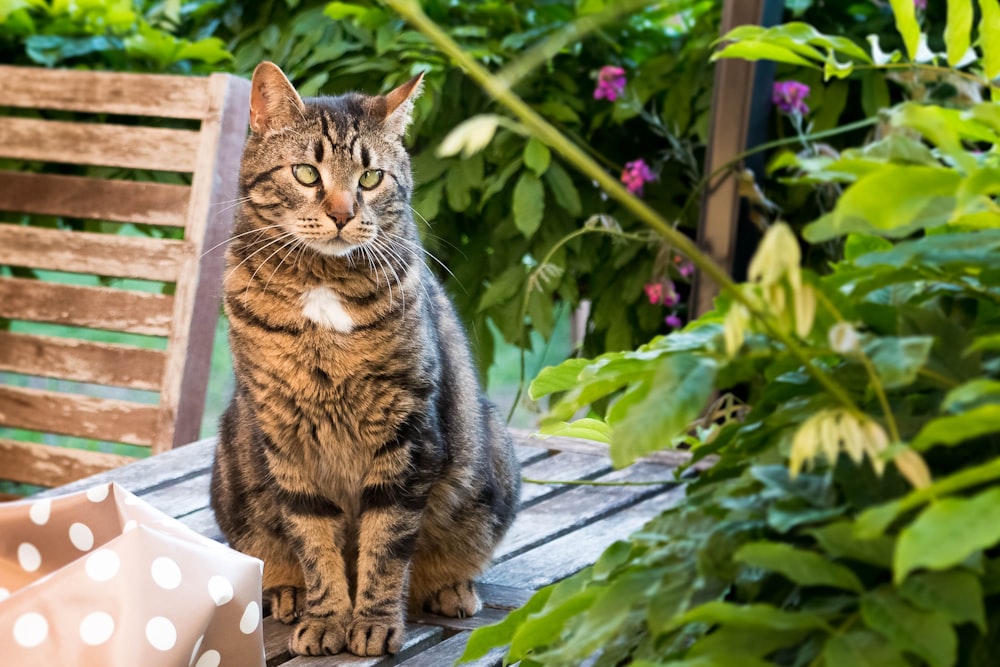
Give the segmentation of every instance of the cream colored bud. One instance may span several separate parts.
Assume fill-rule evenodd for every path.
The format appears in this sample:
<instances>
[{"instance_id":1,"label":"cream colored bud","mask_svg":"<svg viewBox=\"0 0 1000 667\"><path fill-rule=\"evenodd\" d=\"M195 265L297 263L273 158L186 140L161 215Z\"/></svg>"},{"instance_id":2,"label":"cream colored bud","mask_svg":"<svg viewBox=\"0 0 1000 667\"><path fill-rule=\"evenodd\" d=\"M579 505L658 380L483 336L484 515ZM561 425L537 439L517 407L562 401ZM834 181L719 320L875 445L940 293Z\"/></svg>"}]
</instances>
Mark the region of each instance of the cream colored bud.
<instances>
[{"instance_id":1,"label":"cream colored bud","mask_svg":"<svg viewBox=\"0 0 1000 667\"><path fill-rule=\"evenodd\" d=\"M786 273L791 272L793 283L797 281L801 255L798 241L788 224L778 222L769 228L760 243L748 267L748 277L751 282L756 282L766 286L778 282Z\"/></svg>"},{"instance_id":2,"label":"cream colored bud","mask_svg":"<svg viewBox=\"0 0 1000 667\"><path fill-rule=\"evenodd\" d=\"M856 353L859 349L859 338L856 331L852 325L846 322L837 322L828 330L828 341L831 349L839 353L847 355Z\"/></svg>"},{"instance_id":3,"label":"cream colored bud","mask_svg":"<svg viewBox=\"0 0 1000 667\"><path fill-rule=\"evenodd\" d=\"M749 313L743 305L734 302L730 307L723 321L723 335L726 353L728 357L734 357L742 346L744 342L746 334L746 330L749 323Z\"/></svg>"},{"instance_id":4,"label":"cream colored bud","mask_svg":"<svg viewBox=\"0 0 1000 667\"><path fill-rule=\"evenodd\" d=\"M817 306L817 301L815 291L810 285L806 284L801 286L795 293L795 310L796 332L800 338L804 338L808 336L812 329L815 317Z\"/></svg>"},{"instance_id":5,"label":"cream colored bud","mask_svg":"<svg viewBox=\"0 0 1000 667\"><path fill-rule=\"evenodd\" d=\"M914 488L921 489L930 486L932 482L931 474L927 465L921 455L912 449L907 448L902 450L895 456L894 461L898 470L903 476Z\"/></svg>"},{"instance_id":6,"label":"cream colored bud","mask_svg":"<svg viewBox=\"0 0 1000 667\"><path fill-rule=\"evenodd\" d=\"M813 461L816 457L820 444L820 436L819 429L820 419L823 413L811 417L801 424L793 438L789 458L789 474L792 479L796 478L804 466L811 468Z\"/></svg>"},{"instance_id":7,"label":"cream colored bud","mask_svg":"<svg viewBox=\"0 0 1000 667\"><path fill-rule=\"evenodd\" d=\"M885 465L885 461L881 455L889 448L888 436L882 427L877 423L870 419L865 419L861 425L864 447L875 471L880 476L884 473Z\"/></svg>"}]
</instances>

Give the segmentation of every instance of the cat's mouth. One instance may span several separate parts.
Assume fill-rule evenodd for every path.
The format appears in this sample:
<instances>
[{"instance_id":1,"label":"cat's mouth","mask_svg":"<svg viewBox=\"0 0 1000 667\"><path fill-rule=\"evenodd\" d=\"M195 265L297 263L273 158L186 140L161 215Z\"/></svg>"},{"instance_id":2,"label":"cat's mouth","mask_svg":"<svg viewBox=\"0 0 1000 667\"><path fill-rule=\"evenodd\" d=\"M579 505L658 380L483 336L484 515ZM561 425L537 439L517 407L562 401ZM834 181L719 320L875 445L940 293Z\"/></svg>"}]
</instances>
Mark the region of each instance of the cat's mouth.
<instances>
[{"instance_id":1,"label":"cat's mouth","mask_svg":"<svg viewBox=\"0 0 1000 667\"><path fill-rule=\"evenodd\" d=\"M321 239L317 239L310 242L312 247L322 254L341 257L350 254L359 244L351 242L339 235L336 237L329 237Z\"/></svg>"}]
</instances>

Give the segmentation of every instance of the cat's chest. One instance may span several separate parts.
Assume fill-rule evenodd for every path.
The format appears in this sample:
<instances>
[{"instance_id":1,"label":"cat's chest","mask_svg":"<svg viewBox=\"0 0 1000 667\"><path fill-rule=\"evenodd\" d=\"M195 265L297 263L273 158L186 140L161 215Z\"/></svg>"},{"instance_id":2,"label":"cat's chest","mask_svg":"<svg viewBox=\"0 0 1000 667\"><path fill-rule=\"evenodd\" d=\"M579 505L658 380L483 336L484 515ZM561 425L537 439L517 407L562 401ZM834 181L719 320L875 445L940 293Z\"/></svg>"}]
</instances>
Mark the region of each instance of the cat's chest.
<instances>
[{"instance_id":1,"label":"cat's chest","mask_svg":"<svg viewBox=\"0 0 1000 667\"><path fill-rule=\"evenodd\" d=\"M352 313L341 297L334 290L327 286L318 286L307 289L300 298L301 314L304 318L322 328L327 329L340 333L351 333L356 327L357 313Z\"/></svg>"}]
</instances>

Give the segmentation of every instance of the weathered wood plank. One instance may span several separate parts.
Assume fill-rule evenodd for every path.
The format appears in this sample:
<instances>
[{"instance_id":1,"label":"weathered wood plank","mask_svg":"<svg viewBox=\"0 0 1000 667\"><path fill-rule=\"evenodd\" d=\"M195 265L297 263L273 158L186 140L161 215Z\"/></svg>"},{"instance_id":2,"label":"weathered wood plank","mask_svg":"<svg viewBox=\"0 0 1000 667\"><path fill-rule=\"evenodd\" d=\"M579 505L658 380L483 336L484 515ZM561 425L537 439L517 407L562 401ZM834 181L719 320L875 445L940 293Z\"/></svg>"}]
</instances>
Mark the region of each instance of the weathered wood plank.
<instances>
[{"instance_id":1,"label":"weathered wood plank","mask_svg":"<svg viewBox=\"0 0 1000 667\"><path fill-rule=\"evenodd\" d=\"M571 452L596 456L608 457L608 445L594 441L558 436L547 436L543 438L537 438L530 434L526 434L519 442L525 446L534 446L556 451ZM687 464L690 460L691 456L690 452L679 450L671 450L667 449L651 453L640 460L672 467L679 467Z\"/></svg>"},{"instance_id":2,"label":"weathered wood plank","mask_svg":"<svg viewBox=\"0 0 1000 667\"><path fill-rule=\"evenodd\" d=\"M122 290L102 287L86 287L15 278L0 278L0 318L41 322L167 337L171 331L172 296L153 293Z\"/></svg>"},{"instance_id":3,"label":"weathered wood plank","mask_svg":"<svg viewBox=\"0 0 1000 667\"><path fill-rule=\"evenodd\" d=\"M477 589L485 606L508 611L518 608L528 601L533 591L514 587L477 582Z\"/></svg>"},{"instance_id":4,"label":"weathered wood plank","mask_svg":"<svg viewBox=\"0 0 1000 667\"><path fill-rule=\"evenodd\" d=\"M621 510L601 520L534 548L495 566L481 577L481 582L500 585L536 589L569 576L595 561L607 546L617 540L626 538L660 513L683 500L685 491L682 486Z\"/></svg>"},{"instance_id":5,"label":"weathered wood plank","mask_svg":"<svg viewBox=\"0 0 1000 667\"><path fill-rule=\"evenodd\" d=\"M3 101L4 106L130 115L191 119L202 119L208 111L208 77L198 77L121 73L0 66L0 81L4 90Z\"/></svg>"},{"instance_id":6,"label":"weathered wood plank","mask_svg":"<svg viewBox=\"0 0 1000 667\"><path fill-rule=\"evenodd\" d=\"M461 632L431 647L419 654L401 663L401 667L444 667L453 665L464 652L470 633L466 632ZM473 661L462 663L462 667L498 667L502 664L506 651L502 649L494 649L481 658Z\"/></svg>"},{"instance_id":7,"label":"weathered wood plank","mask_svg":"<svg viewBox=\"0 0 1000 667\"><path fill-rule=\"evenodd\" d=\"M17 482L51 487L59 486L133 462L134 458L107 453L73 449L48 445L0 439L0 478Z\"/></svg>"},{"instance_id":8,"label":"weathered wood plank","mask_svg":"<svg viewBox=\"0 0 1000 667\"><path fill-rule=\"evenodd\" d=\"M222 544L228 544L216 521L212 508L207 506L204 508L177 518L185 525L196 532L206 537Z\"/></svg>"},{"instance_id":9,"label":"weathered wood plank","mask_svg":"<svg viewBox=\"0 0 1000 667\"><path fill-rule=\"evenodd\" d=\"M163 128L43 120L27 118L1 117L0 122L0 135L5 139L0 145L0 155L7 158L47 162L120 167L178 172L190 172L194 171L199 133L195 131Z\"/></svg>"},{"instance_id":10,"label":"weathered wood plank","mask_svg":"<svg viewBox=\"0 0 1000 667\"><path fill-rule=\"evenodd\" d=\"M656 464L638 463L627 468L599 477L595 481L603 483L616 482L627 484L620 486L575 486L566 492L519 511L514 523L494 554L494 562L502 562L532 548L583 526L651 496L663 493L669 487L658 485L626 486L630 483L643 483L669 479L670 470Z\"/></svg>"},{"instance_id":11,"label":"weathered wood plank","mask_svg":"<svg viewBox=\"0 0 1000 667\"><path fill-rule=\"evenodd\" d=\"M78 176L0 171L0 210L75 218L138 223L163 226L184 227L186 212L191 190L190 186L164 183L100 179Z\"/></svg>"},{"instance_id":12,"label":"weathered wood plank","mask_svg":"<svg viewBox=\"0 0 1000 667\"><path fill-rule=\"evenodd\" d=\"M211 469L216 438L207 438L137 462L124 468L107 472L52 490L37 494L32 498L42 498L82 491L97 485L114 481L135 495L142 496L157 488L168 486L177 480L202 473Z\"/></svg>"},{"instance_id":13,"label":"weathered wood plank","mask_svg":"<svg viewBox=\"0 0 1000 667\"><path fill-rule=\"evenodd\" d=\"M162 351L123 345L92 342L82 340L13 333L0 330L0 371L119 387L156 391L162 376L165 355Z\"/></svg>"},{"instance_id":14,"label":"weathered wood plank","mask_svg":"<svg viewBox=\"0 0 1000 667\"><path fill-rule=\"evenodd\" d=\"M13 224L0 224L0 265L6 265L114 277L169 282L176 282L185 263L195 252L193 244L186 241L60 230Z\"/></svg>"},{"instance_id":15,"label":"weathered wood plank","mask_svg":"<svg viewBox=\"0 0 1000 667\"><path fill-rule=\"evenodd\" d=\"M159 406L42 390L0 385L0 424L14 428L151 447L155 434L155 427L159 412Z\"/></svg>"},{"instance_id":16,"label":"weathered wood plank","mask_svg":"<svg viewBox=\"0 0 1000 667\"><path fill-rule=\"evenodd\" d=\"M142 496L144 501L168 515L180 519L200 510L210 510L209 503L210 471L187 478L168 486L150 491Z\"/></svg>"},{"instance_id":17,"label":"weathered wood plank","mask_svg":"<svg viewBox=\"0 0 1000 667\"><path fill-rule=\"evenodd\" d=\"M287 638L291 631L292 626L285 626L268 617L264 622L265 652L268 666L280 664L285 667L388 667L408 658L437 643L443 638L444 632L442 628L411 623L407 623L404 628L405 636L402 648L397 656L358 657L346 652L332 656L312 657L301 656L286 660L290 654L287 650ZM272 654L267 653L269 649L276 652ZM286 648L280 648L283 641Z\"/></svg>"},{"instance_id":18,"label":"weathered wood plank","mask_svg":"<svg viewBox=\"0 0 1000 667\"><path fill-rule=\"evenodd\" d=\"M522 476L527 479L538 480L569 481L590 479L613 470L610 462L606 457L586 455L566 452L556 454L523 467ZM547 498L570 490L572 486L564 484L544 484L527 482L522 485L521 502L520 506L522 510Z\"/></svg>"}]
</instances>

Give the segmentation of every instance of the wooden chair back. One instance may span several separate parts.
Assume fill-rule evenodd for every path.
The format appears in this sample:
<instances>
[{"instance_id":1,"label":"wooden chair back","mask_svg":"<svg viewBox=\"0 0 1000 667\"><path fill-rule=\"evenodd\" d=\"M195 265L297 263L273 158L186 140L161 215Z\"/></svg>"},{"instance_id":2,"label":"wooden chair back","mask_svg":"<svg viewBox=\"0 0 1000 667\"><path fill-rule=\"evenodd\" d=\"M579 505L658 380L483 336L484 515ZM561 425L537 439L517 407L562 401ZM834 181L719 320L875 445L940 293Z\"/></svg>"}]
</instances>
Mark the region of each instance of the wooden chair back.
<instances>
[{"instance_id":1,"label":"wooden chair back","mask_svg":"<svg viewBox=\"0 0 1000 667\"><path fill-rule=\"evenodd\" d=\"M197 439L203 414L214 332L218 321L223 252L237 198L238 165L248 123L249 81L225 74L197 77L55 70L0 66L0 287L0 480L54 487L128 462L145 451L113 444L122 443L158 453ZM66 447L57 436L70 436L79 448Z\"/></svg>"}]
</instances>

